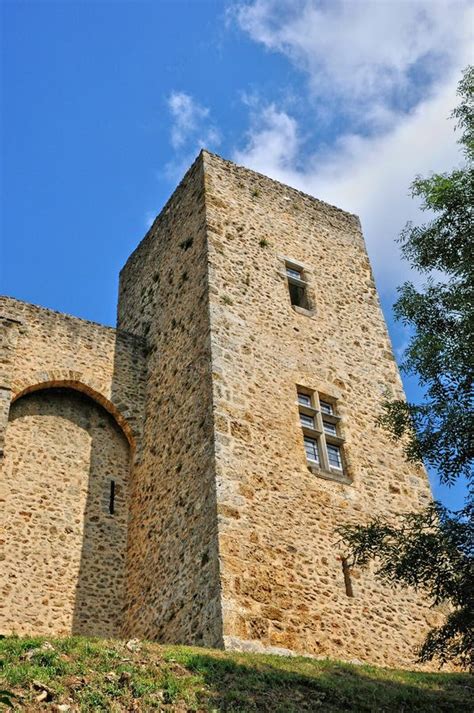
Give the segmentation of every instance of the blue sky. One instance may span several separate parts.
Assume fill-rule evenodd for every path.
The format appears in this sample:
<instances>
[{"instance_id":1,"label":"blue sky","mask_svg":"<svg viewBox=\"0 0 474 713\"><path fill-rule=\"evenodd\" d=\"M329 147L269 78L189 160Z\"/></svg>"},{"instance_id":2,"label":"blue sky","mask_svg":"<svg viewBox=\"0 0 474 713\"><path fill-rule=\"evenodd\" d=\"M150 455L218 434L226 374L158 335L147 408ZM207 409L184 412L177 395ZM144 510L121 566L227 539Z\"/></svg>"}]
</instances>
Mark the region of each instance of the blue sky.
<instances>
[{"instance_id":1,"label":"blue sky","mask_svg":"<svg viewBox=\"0 0 474 713\"><path fill-rule=\"evenodd\" d=\"M455 92L462 68L472 61L472 5L464 0L424 1L253 0L248 2L189 0L4 0L1 4L2 58L2 196L1 293L113 326L115 319L118 271L202 146L360 215L396 354L400 355L408 335L390 317L396 286L411 275L400 259L394 240L407 219L421 220L417 207L408 194L414 175L449 169L461 160L448 116L456 101ZM435 493L451 506L460 504L462 489L440 490L434 478ZM409 399L419 392L414 379L405 381Z\"/></svg>"}]
</instances>

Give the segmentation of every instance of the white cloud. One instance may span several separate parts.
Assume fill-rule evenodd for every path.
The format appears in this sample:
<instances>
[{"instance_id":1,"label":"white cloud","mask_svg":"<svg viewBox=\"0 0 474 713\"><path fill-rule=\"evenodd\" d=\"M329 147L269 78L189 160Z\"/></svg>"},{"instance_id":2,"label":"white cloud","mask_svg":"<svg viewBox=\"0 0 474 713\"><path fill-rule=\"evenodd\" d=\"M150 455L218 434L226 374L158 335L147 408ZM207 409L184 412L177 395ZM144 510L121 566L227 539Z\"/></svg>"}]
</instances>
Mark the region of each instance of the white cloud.
<instances>
[{"instance_id":1,"label":"white cloud","mask_svg":"<svg viewBox=\"0 0 474 713\"><path fill-rule=\"evenodd\" d=\"M366 118L385 116L387 105L396 105L408 99L418 86L413 82L413 73L423 71L425 82L458 65L460 51L465 52L464 63L468 63L469 37L472 26L469 22L470 3L465 0L400 0L380 1L332 0L326 3L319 0L254 0L254 2L234 5L233 13L242 29L268 49L285 54L297 68L307 74L310 90L315 97L324 97L326 102L344 99L344 104L339 109L359 110L361 102L366 104Z\"/></svg>"},{"instance_id":2,"label":"white cloud","mask_svg":"<svg viewBox=\"0 0 474 713\"><path fill-rule=\"evenodd\" d=\"M211 119L209 109L203 106L193 98L189 93L175 91L168 97L167 106L172 118L171 133L171 144L175 152L174 158L165 167L165 173L172 181L180 178L201 148L214 148L218 146L221 140L220 133Z\"/></svg>"},{"instance_id":3,"label":"white cloud","mask_svg":"<svg viewBox=\"0 0 474 713\"><path fill-rule=\"evenodd\" d=\"M180 148L186 141L189 135L194 132L200 120L208 116L209 110L196 103L191 96L183 92L173 92L168 99L168 104L169 110L174 120L174 123L171 129L171 143L174 148Z\"/></svg>"},{"instance_id":4,"label":"white cloud","mask_svg":"<svg viewBox=\"0 0 474 713\"><path fill-rule=\"evenodd\" d=\"M220 138L217 130L210 121L209 114L209 109L200 105L192 96L184 92L172 92L168 99L168 107L174 122L171 129L171 143L174 149L181 149L190 141L206 144L210 143L215 144L219 142Z\"/></svg>"},{"instance_id":5,"label":"white cloud","mask_svg":"<svg viewBox=\"0 0 474 713\"><path fill-rule=\"evenodd\" d=\"M267 175L275 176L279 171L292 173L291 167L295 162L300 144L298 133L298 126L296 120L283 111L277 109L274 104L261 107L255 107L252 111L252 127L247 136L247 144L245 150L236 152L234 158L238 161L263 172L268 171Z\"/></svg>"},{"instance_id":6,"label":"white cloud","mask_svg":"<svg viewBox=\"0 0 474 713\"><path fill-rule=\"evenodd\" d=\"M304 2L280 0L257 0L236 10L239 23L253 38L273 50L282 52L300 69L306 71L314 102L325 105L328 116L340 116L339 106L326 107L336 95L364 116L365 123L356 119L345 124L351 128L308 156L307 137L315 137L318 126L305 120L302 126L290 114L272 103L251 107L251 126L242 148L233 152L236 161L360 216L379 287L382 292L390 292L407 275L408 267L400 262L398 246L393 242L406 221L424 219L408 192L414 175L447 170L460 161L453 123L447 118L457 102L456 87L462 68L469 63L469 6L463 2ZM434 77L429 89L419 93L419 75L415 81L409 74L418 61L418 71ZM396 92L412 93L412 108L403 110L397 105ZM436 76L441 66L444 72Z\"/></svg>"}]
</instances>

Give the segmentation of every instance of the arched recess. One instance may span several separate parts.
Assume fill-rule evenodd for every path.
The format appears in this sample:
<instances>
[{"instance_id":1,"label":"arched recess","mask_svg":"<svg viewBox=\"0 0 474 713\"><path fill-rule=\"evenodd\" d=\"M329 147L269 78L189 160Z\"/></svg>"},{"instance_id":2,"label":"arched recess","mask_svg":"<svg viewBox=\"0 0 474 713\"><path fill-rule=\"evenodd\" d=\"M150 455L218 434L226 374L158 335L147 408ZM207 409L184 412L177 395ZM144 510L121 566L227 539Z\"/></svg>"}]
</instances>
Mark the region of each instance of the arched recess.
<instances>
[{"instance_id":1,"label":"arched recess","mask_svg":"<svg viewBox=\"0 0 474 713\"><path fill-rule=\"evenodd\" d=\"M69 388L87 395L111 414L123 432L133 452L136 446L137 435L125 416L129 410L122 404L116 404L105 396L100 385L89 379L83 374L68 372L64 373L52 372L45 372L37 377L32 383L17 382L13 384L11 403L25 395L40 390L56 388Z\"/></svg>"},{"instance_id":2,"label":"arched recess","mask_svg":"<svg viewBox=\"0 0 474 713\"><path fill-rule=\"evenodd\" d=\"M89 386L80 382L54 379L28 386L13 395L7 432L2 480L5 492L6 536L5 559L0 575L0 626L2 630L23 633L120 636L125 598L125 570L129 499L128 495L131 454L135 442L130 427L112 403Z\"/></svg>"}]
</instances>

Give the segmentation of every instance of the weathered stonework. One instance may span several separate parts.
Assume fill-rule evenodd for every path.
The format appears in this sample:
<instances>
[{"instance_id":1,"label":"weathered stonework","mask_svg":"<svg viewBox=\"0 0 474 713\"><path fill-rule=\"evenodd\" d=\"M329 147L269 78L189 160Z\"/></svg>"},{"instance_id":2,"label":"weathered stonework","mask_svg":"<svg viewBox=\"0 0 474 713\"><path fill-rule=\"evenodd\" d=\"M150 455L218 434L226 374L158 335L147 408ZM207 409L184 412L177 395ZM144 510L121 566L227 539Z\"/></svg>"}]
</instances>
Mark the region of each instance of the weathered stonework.
<instances>
[{"instance_id":1,"label":"weathered stonework","mask_svg":"<svg viewBox=\"0 0 474 713\"><path fill-rule=\"evenodd\" d=\"M376 292L358 218L253 172L206 153L205 162L214 412L216 449L216 472L224 642L233 647L280 647L301 652L401 666L412 661L414 645L436 616L414 592L383 587L369 572L352 573L354 597L347 597L336 527L341 524L422 507L432 497L424 469L405 462L402 450L375 423L385 391L402 396L402 386ZM346 484L320 477L308 469L297 405L297 384L336 399L344 443L345 472L352 483ZM312 309L307 311L292 307L284 274L285 258L305 266Z\"/></svg>"},{"instance_id":2,"label":"weathered stonework","mask_svg":"<svg viewBox=\"0 0 474 713\"><path fill-rule=\"evenodd\" d=\"M5 408L0 414L0 431L5 441L3 458L0 462L0 561L0 632L64 634L68 632L117 636L123 632L123 614L127 577L126 560L131 462L139 462L145 367L143 340L132 335L8 298L0 298L0 360ZM113 517L109 512L111 480L115 486L115 511Z\"/></svg>"},{"instance_id":3,"label":"weathered stonework","mask_svg":"<svg viewBox=\"0 0 474 713\"><path fill-rule=\"evenodd\" d=\"M0 302L0 440L5 439L2 474L5 521L2 531L5 561L1 576L0 625L3 631L96 633L257 650L296 652L400 666L413 665L413 647L439 616L414 591L383 588L370 571L346 573L335 530L338 525L422 507L431 497L425 470L405 463L401 449L375 424L384 392L403 393L357 217L206 152L202 152L121 272L117 331L6 298ZM297 385L332 401L337 409L344 464L343 475L307 462L297 403ZM290 304L285 265L303 266L309 303L303 308ZM115 484L115 510L110 512L110 480Z\"/></svg>"},{"instance_id":4,"label":"weathered stonework","mask_svg":"<svg viewBox=\"0 0 474 713\"><path fill-rule=\"evenodd\" d=\"M134 489L131 496L130 545L130 583L127 618L129 632L135 635L167 641L180 641L216 646L222 643L214 466L213 423L205 207L203 164L200 158L193 166L121 273L117 327L139 334L147 340L146 408L143 435L143 459L134 474Z\"/></svg>"},{"instance_id":5,"label":"weathered stonework","mask_svg":"<svg viewBox=\"0 0 474 713\"><path fill-rule=\"evenodd\" d=\"M12 629L20 633L75 633L118 637L121 633L122 611L125 595L125 569L128 504L129 447L126 439L107 412L82 394L65 390L49 390L30 394L14 403L11 410L5 467L6 475L11 484L5 495L5 512L7 519L5 534L8 545L2 567L8 580L2 590L0 607L9 614ZM110 481L113 477L115 485L115 514L109 514Z\"/></svg>"}]
</instances>

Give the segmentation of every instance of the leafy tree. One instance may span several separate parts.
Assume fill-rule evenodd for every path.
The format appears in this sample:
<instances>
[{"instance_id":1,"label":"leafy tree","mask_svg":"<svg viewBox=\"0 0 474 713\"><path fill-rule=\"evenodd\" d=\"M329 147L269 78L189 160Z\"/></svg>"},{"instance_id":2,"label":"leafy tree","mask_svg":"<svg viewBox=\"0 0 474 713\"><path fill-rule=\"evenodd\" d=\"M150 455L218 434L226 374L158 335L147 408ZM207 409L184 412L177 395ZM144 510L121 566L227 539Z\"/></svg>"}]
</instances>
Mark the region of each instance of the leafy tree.
<instances>
[{"instance_id":1,"label":"leafy tree","mask_svg":"<svg viewBox=\"0 0 474 713\"><path fill-rule=\"evenodd\" d=\"M468 495L465 508L457 512L450 512L437 502L420 512L402 515L391 524L377 517L366 525L339 528L342 539L351 554L353 564L366 565L370 559L378 559L378 575L392 583L396 582L426 590L435 605L445 600L451 604L451 611L444 625L430 631L418 654L423 661L438 657L442 663L453 658L474 669L474 494L472 466L473 450L473 307L474 285L473 277L474 135L474 66L464 71L458 90L461 102L452 115L457 121L465 163L451 172L416 178L411 187L413 197L421 198L421 208L434 216L420 227L408 222L399 239L402 254L415 269L427 277L426 285L419 290L409 281L399 288L399 297L394 306L395 317L413 331L402 366L406 373L417 375L426 395L421 403L407 403L401 399L384 403L380 422L396 440L402 439L408 461L422 461L436 469L442 483L452 484L462 477L467 479Z\"/></svg>"},{"instance_id":2,"label":"leafy tree","mask_svg":"<svg viewBox=\"0 0 474 713\"><path fill-rule=\"evenodd\" d=\"M423 460L438 471L441 482L451 484L460 476L472 477L473 441L465 436L473 430L472 398L474 364L473 355L474 290L473 275L474 137L474 67L468 67L459 86L462 102L453 114L463 132L459 142L464 149L466 164L448 174L436 174L426 178L417 177L412 185L412 195L422 199L421 208L436 214L431 221L418 227L408 222L399 239L402 253L414 269L428 276L427 283L423 290L417 290L410 281L399 287L399 297L394 306L395 318L414 330L401 368L407 373L416 374L426 390L425 400L419 405L398 400L386 403L382 422L396 438L406 437L406 454L409 460Z\"/></svg>"},{"instance_id":3,"label":"leafy tree","mask_svg":"<svg viewBox=\"0 0 474 713\"><path fill-rule=\"evenodd\" d=\"M398 517L395 525L377 517L366 525L346 526L340 529L345 544L351 553L352 565L365 566L372 559L378 559L377 575L390 584L401 583L429 593L434 606L446 601L452 605L444 625L430 631L418 652L419 661L427 661L436 657L443 663L449 660L457 660L467 668L474 668L474 520L465 510L458 513L451 513L439 503L435 502L420 512L408 513Z\"/></svg>"}]
</instances>

